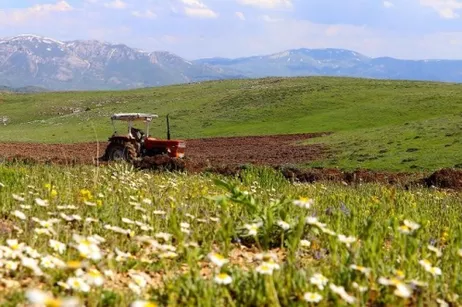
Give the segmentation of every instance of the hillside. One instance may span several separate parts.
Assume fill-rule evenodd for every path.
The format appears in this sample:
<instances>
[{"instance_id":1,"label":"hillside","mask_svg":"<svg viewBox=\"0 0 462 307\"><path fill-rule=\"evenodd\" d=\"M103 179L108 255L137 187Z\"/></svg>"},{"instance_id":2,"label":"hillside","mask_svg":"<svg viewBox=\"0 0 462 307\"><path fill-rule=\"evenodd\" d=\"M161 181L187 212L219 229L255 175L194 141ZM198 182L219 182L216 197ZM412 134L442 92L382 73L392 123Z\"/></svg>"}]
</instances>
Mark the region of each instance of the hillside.
<instances>
[{"instance_id":1,"label":"hillside","mask_svg":"<svg viewBox=\"0 0 462 307\"><path fill-rule=\"evenodd\" d=\"M315 162L309 165L337 166L349 168L364 167L379 169L411 170L432 169L444 166L462 165L462 85L441 83L401 81L385 81L347 78L305 77L301 78L275 78L205 82L200 84L180 85L115 92L82 92L40 93L24 95L4 94L0 96L0 116L7 116L10 120L6 126L0 126L0 141L9 141L66 143L97 140L105 142L112 132L109 116L115 112L151 112L161 115L150 132L155 136L166 137L165 116L168 112L171 117L172 137L177 138L194 138L216 136L260 135L334 131L331 136L313 139L309 143L324 143L331 147L331 155L327 160Z\"/></svg>"}]
</instances>

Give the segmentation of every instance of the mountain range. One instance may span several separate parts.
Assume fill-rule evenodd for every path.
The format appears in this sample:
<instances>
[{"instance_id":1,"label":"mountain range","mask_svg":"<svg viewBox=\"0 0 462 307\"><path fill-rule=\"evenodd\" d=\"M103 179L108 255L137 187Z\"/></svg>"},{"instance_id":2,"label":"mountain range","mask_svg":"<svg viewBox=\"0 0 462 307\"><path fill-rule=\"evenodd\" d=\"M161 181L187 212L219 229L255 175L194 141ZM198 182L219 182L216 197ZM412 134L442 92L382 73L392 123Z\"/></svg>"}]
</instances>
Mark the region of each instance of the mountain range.
<instances>
[{"instance_id":1,"label":"mountain range","mask_svg":"<svg viewBox=\"0 0 462 307\"><path fill-rule=\"evenodd\" d=\"M28 86L15 88L6 86L0 86L0 93L4 92L23 93L33 93L46 92L49 91L45 88L33 86Z\"/></svg>"},{"instance_id":2,"label":"mountain range","mask_svg":"<svg viewBox=\"0 0 462 307\"><path fill-rule=\"evenodd\" d=\"M225 58L208 58L189 61L177 55L164 51L149 52L129 47L123 44L114 44L92 40L61 41L50 38L32 35L22 35L0 40L0 85L14 88L37 87L53 90L99 90L126 89L167 85L214 80L245 78L256 78L274 76L286 77L305 76L338 76L385 79L398 79L452 82L462 82L462 60L404 60L387 57L372 58L351 50L339 49L293 49L274 54L231 59Z\"/></svg>"}]
</instances>

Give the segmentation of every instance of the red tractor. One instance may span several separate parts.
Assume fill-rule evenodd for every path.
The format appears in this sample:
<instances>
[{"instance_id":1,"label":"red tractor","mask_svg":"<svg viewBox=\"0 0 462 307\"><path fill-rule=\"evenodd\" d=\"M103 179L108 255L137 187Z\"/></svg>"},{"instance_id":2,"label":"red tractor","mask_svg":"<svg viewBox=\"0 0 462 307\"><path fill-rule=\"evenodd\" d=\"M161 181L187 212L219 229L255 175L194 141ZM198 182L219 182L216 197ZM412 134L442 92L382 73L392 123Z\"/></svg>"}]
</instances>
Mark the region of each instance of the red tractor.
<instances>
[{"instance_id":1,"label":"red tractor","mask_svg":"<svg viewBox=\"0 0 462 307\"><path fill-rule=\"evenodd\" d=\"M154 114L128 113L113 114L111 120L114 127L114 133L109 139L109 143L105 152L101 160L108 161L118 161L123 160L130 162L140 158L149 157L160 155L166 156L172 158L183 158L185 153L186 143L182 140L170 140L170 134L169 119L167 114L167 140L154 138L149 135L149 127L153 118L159 117ZM118 134L115 128L114 121L116 120L124 121L128 122L128 130L127 134ZM142 121L146 123L146 132L136 128L132 125L137 121Z\"/></svg>"}]
</instances>

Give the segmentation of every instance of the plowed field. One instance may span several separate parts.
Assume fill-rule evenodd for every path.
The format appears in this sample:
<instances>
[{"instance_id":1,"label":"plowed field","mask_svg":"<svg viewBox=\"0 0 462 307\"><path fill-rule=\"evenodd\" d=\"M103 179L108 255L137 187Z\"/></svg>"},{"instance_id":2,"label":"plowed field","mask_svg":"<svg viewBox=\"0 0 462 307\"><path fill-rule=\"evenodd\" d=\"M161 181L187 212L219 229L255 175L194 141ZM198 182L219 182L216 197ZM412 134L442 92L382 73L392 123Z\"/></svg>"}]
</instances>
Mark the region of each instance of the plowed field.
<instances>
[{"instance_id":1,"label":"plowed field","mask_svg":"<svg viewBox=\"0 0 462 307\"><path fill-rule=\"evenodd\" d=\"M331 181L353 184L367 182L378 182L388 184L397 184L405 187L411 184L417 184L430 187L432 186L457 190L462 190L462 170L452 169L446 169L440 170L430 175L413 173L394 173L363 170L357 170L353 172L345 172L338 169L311 169L303 170L288 166L326 158L329 149L322 145L299 145L302 141L323 135L323 133L317 134L302 134L246 137L230 137L187 140L187 158L186 169L195 172L208 169L219 173L233 175L238 173L241 165L248 163L260 165L269 165L281 170L286 179L302 182ZM65 164L94 164L98 157L102 156L106 148L106 143L47 144L33 143L0 143L0 159L14 161ZM141 168L151 168L151 163L156 164L157 162L147 161Z\"/></svg>"},{"instance_id":2,"label":"plowed field","mask_svg":"<svg viewBox=\"0 0 462 307\"><path fill-rule=\"evenodd\" d=\"M274 166L290 163L294 164L312 161L321 158L325 152L324 146L318 145L303 145L296 144L307 139L324 135L320 134L304 134L269 136L212 138L187 140L187 157L195 161L217 165L232 165L248 163L270 165ZM4 159L11 159L28 160L40 162L67 163L92 163L98 157L102 156L106 147L106 143L47 144L31 143L1 143L0 148L0 156Z\"/></svg>"}]
</instances>

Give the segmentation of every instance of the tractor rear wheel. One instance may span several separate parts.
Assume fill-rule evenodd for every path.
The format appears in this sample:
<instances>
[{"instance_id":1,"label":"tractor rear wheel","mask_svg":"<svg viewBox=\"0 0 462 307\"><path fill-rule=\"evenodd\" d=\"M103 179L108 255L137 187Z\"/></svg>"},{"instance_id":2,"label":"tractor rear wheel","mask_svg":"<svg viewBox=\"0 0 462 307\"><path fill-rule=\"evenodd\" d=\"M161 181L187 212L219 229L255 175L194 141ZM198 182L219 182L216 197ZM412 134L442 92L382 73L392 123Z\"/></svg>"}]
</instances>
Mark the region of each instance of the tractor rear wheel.
<instances>
[{"instance_id":1,"label":"tractor rear wheel","mask_svg":"<svg viewBox=\"0 0 462 307\"><path fill-rule=\"evenodd\" d=\"M107 151L107 157L109 161L121 161L123 160L129 162L133 161L137 156L137 153L134 145L130 143L121 144L119 143L113 143L108 146Z\"/></svg>"}]
</instances>

